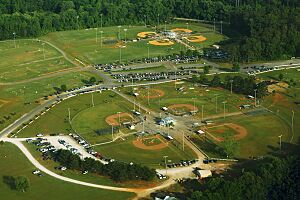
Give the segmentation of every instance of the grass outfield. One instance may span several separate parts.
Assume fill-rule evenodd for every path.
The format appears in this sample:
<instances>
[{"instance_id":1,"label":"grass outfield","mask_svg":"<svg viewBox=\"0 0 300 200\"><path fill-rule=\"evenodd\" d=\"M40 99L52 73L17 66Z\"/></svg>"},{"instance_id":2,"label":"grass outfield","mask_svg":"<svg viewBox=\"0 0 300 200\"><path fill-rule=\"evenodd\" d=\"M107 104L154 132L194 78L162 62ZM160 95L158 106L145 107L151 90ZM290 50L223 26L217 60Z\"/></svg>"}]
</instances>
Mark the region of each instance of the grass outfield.
<instances>
[{"instance_id":1,"label":"grass outfield","mask_svg":"<svg viewBox=\"0 0 300 200\"><path fill-rule=\"evenodd\" d=\"M43 48L42 43L35 40L16 40L17 48L14 47L14 40L4 41L0 42L0 50L2 62L0 64L0 82L10 82L23 80L43 75L48 73L65 69L72 67L73 65L63 59L61 54L55 49L47 44L45 44L45 61L44 59Z\"/></svg>"},{"instance_id":2,"label":"grass outfield","mask_svg":"<svg viewBox=\"0 0 300 200\"><path fill-rule=\"evenodd\" d=\"M0 157L3 159L0 159L0 176L25 176L29 179L30 183L30 187L29 191L24 193L15 191L10 189L3 181L0 181L0 188L1 198L6 199L16 199L20 200L39 199L51 200L55 199L60 200L87 199L96 199L100 197L107 200L114 199L130 199L134 197L134 194L130 193L112 191L93 188L87 187L65 182L46 175L42 178L32 174L32 171L36 169L32 165L18 149L14 146L7 143L3 145L0 145Z\"/></svg>"},{"instance_id":3,"label":"grass outfield","mask_svg":"<svg viewBox=\"0 0 300 200\"><path fill-rule=\"evenodd\" d=\"M201 110L203 104L204 106L204 118L217 114L223 114L224 110L222 102L226 102L226 113L241 111L237 106L244 104L252 104L253 102L242 95L234 94L230 95L230 91L224 90L220 88L206 88L194 86L190 83L186 82L183 84L177 84L176 86L177 88L184 87L184 91L182 92L175 90L175 86L174 81L173 83L169 83L150 86L151 89L155 89L162 90L165 94L162 98L157 98L149 99L150 105L148 105L148 90L143 87L139 87L135 92L140 94L137 101L152 109L157 112L161 112L161 107L167 107L174 104L188 104L195 105L199 111L195 117L201 118ZM121 89L124 93L134 98L132 94L132 87ZM218 108L216 113L216 96L218 96ZM189 89L193 87L195 89Z\"/></svg>"},{"instance_id":4,"label":"grass outfield","mask_svg":"<svg viewBox=\"0 0 300 200\"><path fill-rule=\"evenodd\" d=\"M162 156L168 156L168 160L172 161L169 163L177 162L188 159L194 159L197 157L192 150L186 146L185 151L182 151L181 147L177 147L170 143L168 147L158 150L146 150L135 147L132 142L137 138L132 136L125 139L125 141L121 140L116 141L116 142L99 146L95 146L94 149L102 154L102 155L119 160L120 161L139 163L153 168L164 167L162 165L164 161Z\"/></svg>"},{"instance_id":5,"label":"grass outfield","mask_svg":"<svg viewBox=\"0 0 300 200\"><path fill-rule=\"evenodd\" d=\"M101 93L95 93L94 96L95 107L92 107L91 96L93 94L87 94L78 96L64 101L60 104L52 109L18 134L21 137L28 137L36 135L38 133L50 134L55 133L62 133L67 134L75 130L92 144L109 141L112 139L110 134L100 136L95 133L96 130L101 129L106 129L106 128L110 130L110 126L105 122L105 118L118 112L130 112L132 105L122 98L116 95L110 91L106 91ZM68 108L70 108L72 121L72 128L68 121Z\"/></svg>"},{"instance_id":6,"label":"grass outfield","mask_svg":"<svg viewBox=\"0 0 300 200\"><path fill-rule=\"evenodd\" d=\"M120 49L116 48L114 44L104 44L101 48L101 30L103 31L102 38L103 42L110 40L117 40L119 33L119 27L103 27L102 29L98 28L98 41L96 44L96 29L79 30L58 32L51 33L43 37L43 39L50 41L70 55L79 59L87 63L108 63L118 61L120 56ZM177 43L171 46L159 46L147 45L149 39L136 42L128 42L125 44L126 48L121 48L122 58L122 62L134 59L146 58L148 55L148 48L149 46L150 57L156 57L156 56L177 53L186 48L182 45ZM125 39L125 33L124 29L127 29L126 36L127 40L136 39L139 32L154 31L156 30L142 26L121 26L120 38ZM217 33L212 35L207 35L208 39L203 46L210 45L223 39L222 36L217 36ZM191 29L197 32L207 32L211 30L201 25L190 25ZM175 24L167 25L167 29L176 28L182 28L186 27L185 23L177 23ZM211 32L206 34L212 34Z\"/></svg>"},{"instance_id":7,"label":"grass outfield","mask_svg":"<svg viewBox=\"0 0 300 200\"><path fill-rule=\"evenodd\" d=\"M8 125L27 112L31 110L39 104L34 101L40 100L44 96L55 93L54 87L59 87L63 84L67 84L67 88L73 88L85 85L81 80L87 80L94 75L88 72L74 72L57 77L49 78L36 81L28 83L13 85L15 86L0 86L0 119L4 119L5 116L9 116L11 118L7 120L0 124L0 129L1 129ZM10 114L14 112L16 113L14 115Z\"/></svg>"}]
</instances>

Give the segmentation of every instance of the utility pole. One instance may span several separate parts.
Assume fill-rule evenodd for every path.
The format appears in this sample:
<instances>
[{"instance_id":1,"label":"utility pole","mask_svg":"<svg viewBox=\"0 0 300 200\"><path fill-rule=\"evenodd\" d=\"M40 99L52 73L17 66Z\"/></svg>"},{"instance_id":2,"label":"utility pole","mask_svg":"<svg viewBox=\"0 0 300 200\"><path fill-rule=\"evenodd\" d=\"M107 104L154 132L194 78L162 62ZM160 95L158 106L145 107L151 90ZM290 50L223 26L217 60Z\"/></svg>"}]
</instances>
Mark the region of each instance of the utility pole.
<instances>
[{"instance_id":1,"label":"utility pole","mask_svg":"<svg viewBox=\"0 0 300 200\"><path fill-rule=\"evenodd\" d=\"M282 147L281 143L282 145L282 135L278 136L279 138L280 152L282 148Z\"/></svg>"},{"instance_id":2,"label":"utility pole","mask_svg":"<svg viewBox=\"0 0 300 200\"><path fill-rule=\"evenodd\" d=\"M163 156L165 163L165 167L166 175L167 177L167 160L166 160L168 156Z\"/></svg>"},{"instance_id":3,"label":"utility pole","mask_svg":"<svg viewBox=\"0 0 300 200\"><path fill-rule=\"evenodd\" d=\"M255 95L255 107L257 107L256 95L257 89L254 89Z\"/></svg>"},{"instance_id":4,"label":"utility pole","mask_svg":"<svg viewBox=\"0 0 300 200\"><path fill-rule=\"evenodd\" d=\"M45 48L44 50L45 43L42 44L43 48L43 55L45 61Z\"/></svg>"},{"instance_id":5,"label":"utility pole","mask_svg":"<svg viewBox=\"0 0 300 200\"><path fill-rule=\"evenodd\" d=\"M13 32L14 40L14 46L16 49L16 34L17 33Z\"/></svg>"}]
</instances>

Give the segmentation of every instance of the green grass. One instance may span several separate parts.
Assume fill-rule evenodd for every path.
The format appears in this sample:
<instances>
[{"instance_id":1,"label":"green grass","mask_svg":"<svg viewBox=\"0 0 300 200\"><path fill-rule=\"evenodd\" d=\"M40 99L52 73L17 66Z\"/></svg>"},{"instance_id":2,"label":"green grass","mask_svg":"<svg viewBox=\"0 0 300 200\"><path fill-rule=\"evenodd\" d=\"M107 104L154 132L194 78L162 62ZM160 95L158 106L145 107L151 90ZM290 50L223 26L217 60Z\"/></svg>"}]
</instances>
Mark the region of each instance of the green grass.
<instances>
[{"instance_id":1,"label":"green grass","mask_svg":"<svg viewBox=\"0 0 300 200\"><path fill-rule=\"evenodd\" d=\"M132 105L128 102L110 91L106 91L101 93L95 93L94 96L95 107L92 107L92 94L87 94L78 96L64 101L60 104L52 109L18 134L21 137L28 137L33 136L41 132L45 134L62 133L67 134L75 131L81 135L86 139L92 144L109 141L111 140L110 134L98 136L95 132L96 130L101 129L109 129L110 131L110 126L105 122L105 118L118 112L126 112L130 113ZM72 128L68 121L68 108L70 108L72 121Z\"/></svg>"},{"instance_id":2,"label":"green grass","mask_svg":"<svg viewBox=\"0 0 300 200\"><path fill-rule=\"evenodd\" d=\"M266 79L268 80L273 79L278 80L279 74L283 74L283 81L290 81L290 79L294 79L292 80L296 81L298 89L300 86L300 73L299 68L297 69L288 69L275 71L269 72L264 73L256 75L260 78Z\"/></svg>"},{"instance_id":3,"label":"green grass","mask_svg":"<svg viewBox=\"0 0 300 200\"><path fill-rule=\"evenodd\" d=\"M29 179L30 183L30 189L25 193L12 190L2 181L0 181L0 188L1 198L6 199L16 199L20 200L39 199L51 200L56 199L61 200L84 199L96 199L100 197L107 200L114 199L130 199L134 197L134 194L130 193L112 191L93 188L87 187L65 182L46 175L43 177L39 177L30 173L35 169L29 161L25 157L16 147L11 144L6 143L6 144L0 146L0 174L2 179L4 175L5 176L25 176Z\"/></svg>"},{"instance_id":4,"label":"green grass","mask_svg":"<svg viewBox=\"0 0 300 200\"><path fill-rule=\"evenodd\" d=\"M181 146L177 148L174 144L170 143L168 147L158 150L146 150L135 147L132 143L137 137L132 136L123 141L124 140L119 140L113 143L103 145L94 147L96 151L100 152L104 156L116 159L120 161L139 163L153 168L162 167L164 161L163 156L167 155L169 160L171 160L171 163L176 162L183 160L189 159L193 159L196 157L194 153L190 148L186 147L184 152L181 148Z\"/></svg>"},{"instance_id":5,"label":"green grass","mask_svg":"<svg viewBox=\"0 0 300 200\"><path fill-rule=\"evenodd\" d=\"M16 42L17 48L14 48L14 41L4 41L0 42L0 50L2 62L0 64L0 82L10 82L24 80L36 77L47 74L52 72L61 70L73 67L73 65L66 61L58 51L52 47L45 43L45 60L44 60L42 43L35 40L17 40Z\"/></svg>"},{"instance_id":6,"label":"green grass","mask_svg":"<svg viewBox=\"0 0 300 200\"><path fill-rule=\"evenodd\" d=\"M103 30L102 39L104 42L108 40L118 40L118 27L105 27L101 29L98 27L98 43L96 43L96 29L69 31L57 32L51 33L43 37L43 39L47 40L56 45L72 56L78 58L86 63L108 63L115 62L120 60L120 49L114 47L114 45L103 44L101 48L101 36L100 31ZM159 46L147 45L148 39L136 42L128 42L125 44L126 48L121 48L122 57L122 61L129 61L133 59L137 59L146 58L148 55L148 48L149 46L150 57L155 57L161 55L166 55L180 52L180 50L184 50L185 47L177 43L172 46ZM138 32L155 31L155 29L149 28L142 26L125 26L121 28L121 38L124 39L125 35L124 29L127 28L127 39L136 39ZM211 37L204 44L204 46L210 45L215 42L220 41L223 37L213 33L209 33L210 30L201 25L193 25L189 27L196 32L207 32L207 37ZM167 25L168 29L179 27L185 27L185 23L177 23L175 24Z\"/></svg>"},{"instance_id":7,"label":"green grass","mask_svg":"<svg viewBox=\"0 0 300 200\"><path fill-rule=\"evenodd\" d=\"M54 87L59 87L63 84L67 84L67 88L73 88L85 85L82 80L87 80L94 75L88 72L73 72L68 74L67 74L56 77L44 79L37 81L9 86L0 86L0 119L4 119L4 116L10 116L10 119L4 121L6 122L0 124L0 129L4 127L35 107L40 103L35 102L39 100L44 96L52 95L55 91ZM11 115L11 113L15 112L15 115ZM97 76L98 81L99 80Z\"/></svg>"},{"instance_id":8,"label":"green grass","mask_svg":"<svg viewBox=\"0 0 300 200\"><path fill-rule=\"evenodd\" d=\"M149 99L150 105L148 105L148 89L141 87L137 88L136 92L142 94L137 98L137 102L140 102L151 109L157 112L161 112L161 107L165 106L167 107L174 104L188 104L195 105L199 111L195 117L200 118L201 114L202 105L204 105L204 118L217 114L223 114L224 109L222 102L226 102L226 113L240 111L238 106L244 104L249 104L253 103L249 99L245 99L243 95L233 94L231 95L229 91L218 88L205 88L197 86L194 86L190 83L186 82L183 84L179 84L176 86L177 88L184 87L184 91L182 92L175 90L175 86L174 83L158 84L160 85L149 86L154 89L158 89L164 91L165 95L161 98ZM121 90L129 96L133 98L132 92L132 88L125 88ZM218 96L218 108L216 113L216 96ZM205 91L208 89L210 91ZM188 89L193 88L195 89Z\"/></svg>"}]
</instances>

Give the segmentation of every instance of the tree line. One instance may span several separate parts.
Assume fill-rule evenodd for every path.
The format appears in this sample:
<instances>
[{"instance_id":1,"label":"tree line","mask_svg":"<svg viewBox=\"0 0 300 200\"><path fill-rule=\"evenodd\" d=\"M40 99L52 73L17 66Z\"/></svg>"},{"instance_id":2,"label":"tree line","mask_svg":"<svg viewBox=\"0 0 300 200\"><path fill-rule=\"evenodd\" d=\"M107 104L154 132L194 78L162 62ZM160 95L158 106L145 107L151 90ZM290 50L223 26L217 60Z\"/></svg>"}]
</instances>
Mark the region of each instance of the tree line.
<instances>
[{"instance_id":1,"label":"tree line","mask_svg":"<svg viewBox=\"0 0 300 200\"><path fill-rule=\"evenodd\" d=\"M140 180L148 181L152 180L155 176L155 170L151 169L146 166L142 166L138 164L130 163L130 164L117 161L109 162L108 164L104 164L92 158L86 158L82 161L79 156L73 154L69 151L65 150L59 150L52 154L54 161L58 162L63 166L67 167L68 169L85 171L86 170L92 173L95 173L103 176L107 176L116 181Z\"/></svg>"},{"instance_id":2,"label":"tree line","mask_svg":"<svg viewBox=\"0 0 300 200\"><path fill-rule=\"evenodd\" d=\"M225 178L215 177L209 179L195 190L188 199L191 200L198 200L202 199L213 200L234 199L238 200L249 199L269 199L273 200L286 199L299 199L300 191L300 161L299 146L298 149L298 154L292 155L288 155L270 156L264 159L262 162L256 161L258 166L254 168L249 166L238 172L235 172L235 175L230 177L225 174Z\"/></svg>"},{"instance_id":3,"label":"tree line","mask_svg":"<svg viewBox=\"0 0 300 200\"><path fill-rule=\"evenodd\" d=\"M267 89L268 83L264 81L265 82L256 83L255 78L256 77L251 76L245 77L245 78L241 76L231 76L229 75L225 76L224 80L221 79L220 75L216 74L210 80L205 74L201 74L199 77L195 76L192 77L191 81L194 83L199 83L213 87L221 87L225 89L230 90L232 89L232 91L239 94L250 95L254 96L256 90L256 94L257 98L261 98L266 95L267 95ZM208 72L209 67L207 65L204 70L204 72Z\"/></svg>"}]
</instances>

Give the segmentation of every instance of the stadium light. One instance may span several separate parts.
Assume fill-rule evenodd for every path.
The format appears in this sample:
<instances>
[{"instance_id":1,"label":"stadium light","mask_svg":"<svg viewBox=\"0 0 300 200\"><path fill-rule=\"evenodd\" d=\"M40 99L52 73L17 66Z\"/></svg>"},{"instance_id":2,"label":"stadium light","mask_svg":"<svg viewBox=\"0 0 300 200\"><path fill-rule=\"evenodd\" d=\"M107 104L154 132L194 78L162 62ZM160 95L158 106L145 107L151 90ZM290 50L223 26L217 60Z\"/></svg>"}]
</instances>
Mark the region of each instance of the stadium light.
<instances>
[{"instance_id":1,"label":"stadium light","mask_svg":"<svg viewBox=\"0 0 300 200\"><path fill-rule=\"evenodd\" d=\"M96 28L96 45L98 41L98 28Z\"/></svg>"},{"instance_id":2,"label":"stadium light","mask_svg":"<svg viewBox=\"0 0 300 200\"><path fill-rule=\"evenodd\" d=\"M166 176L167 174L167 160L165 160L169 157L167 156L163 156L165 162L165 166Z\"/></svg>"},{"instance_id":3,"label":"stadium light","mask_svg":"<svg viewBox=\"0 0 300 200\"><path fill-rule=\"evenodd\" d=\"M17 33L13 32L14 40L14 45L16 49L16 40L15 42L16 36L16 34Z\"/></svg>"},{"instance_id":4,"label":"stadium light","mask_svg":"<svg viewBox=\"0 0 300 200\"><path fill-rule=\"evenodd\" d=\"M129 29L124 29L125 35L125 44L127 41L127 30Z\"/></svg>"},{"instance_id":5,"label":"stadium light","mask_svg":"<svg viewBox=\"0 0 300 200\"><path fill-rule=\"evenodd\" d=\"M100 31L100 40L101 44L100 44L102 48L103 44L102 37L103 31Z\"/></svg>"},{"instance_id":6,"label":"stadium light","mask_svg":"<svg viewBox=\"0 0 300 200\"><path fill-rule=\"evenodd\" d=\"M224 110L224 120L226 116L226 103L228 102L224 101L226 102L222 102L224 106L223 110L224 108L223 112Z\"/></svg>"},{"instance_id":7,"label":"stadium light","mask_svg":"<svg viewBox=\"0 0 300 200\"><path fill-rule=\"evenodd\" d=\"M233 87L232 89L233 84L233 80L230 80L231 86L231 93L232 95L232 91Z\"/></svg>"},{"instance_id":8,"label":"stadium light","mask_svg":"<svg viewBox=\"0 0 300 200\"><path fill-rule=\"evenodd\" d=\"M282 148L282 147L281 143L282 145L282 135L278 136L279 138L280 152Z\"/></svg>"},{"instance_id":9,"label":"stadium light","mask_svg":"<svg viewBox=\"0 0 300 200\"><path fill-rule=\"evenodd\" d=\"M45 51L44 47L45 43L42 43L43 49L43 55L45 61Z\"/></svg>"}]
</instances>

